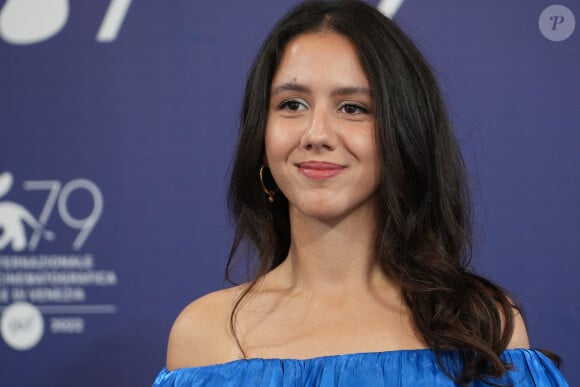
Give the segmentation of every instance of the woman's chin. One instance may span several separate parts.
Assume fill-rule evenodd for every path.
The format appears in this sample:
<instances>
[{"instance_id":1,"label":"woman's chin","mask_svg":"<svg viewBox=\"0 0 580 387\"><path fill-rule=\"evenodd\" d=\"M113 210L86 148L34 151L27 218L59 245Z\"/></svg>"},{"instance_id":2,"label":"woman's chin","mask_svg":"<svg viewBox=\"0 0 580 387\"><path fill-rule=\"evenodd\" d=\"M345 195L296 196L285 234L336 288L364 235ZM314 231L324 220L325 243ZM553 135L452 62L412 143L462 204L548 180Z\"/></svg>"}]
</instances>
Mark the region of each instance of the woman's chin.
<instances>
[{"instance_id":1,"label":"woman's chin","mask_svg":"<svg viewBox=\"0 0 580 387\"><path fill-rule=\"evenodd\" d=\"M294 208L295 210L295 215L304 218L309 218L313 220L318 220L325 223L336 223L347 216L351 211L351 210L342 206L326 201L322 202L317 202L305 204Z\"/></svg>"}]
</instances>

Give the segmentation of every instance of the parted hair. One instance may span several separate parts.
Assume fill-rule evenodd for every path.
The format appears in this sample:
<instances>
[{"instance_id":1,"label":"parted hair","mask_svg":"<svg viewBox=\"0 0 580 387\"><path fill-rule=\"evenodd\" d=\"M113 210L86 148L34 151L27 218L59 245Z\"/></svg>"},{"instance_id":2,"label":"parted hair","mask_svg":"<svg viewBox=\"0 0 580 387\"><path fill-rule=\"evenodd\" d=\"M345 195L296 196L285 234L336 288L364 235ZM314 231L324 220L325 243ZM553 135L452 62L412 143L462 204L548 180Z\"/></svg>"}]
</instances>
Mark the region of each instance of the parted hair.
<instances>
[{"instance_id":1,"label":"parted hair","mask_svg":"<svg viewBox=\"0 0 580 387\"><path fill-rule=\"evenodd\" d=\"M380 183L376 193L377 223L372 254L389 278L400 286L416 327L426 344L436 352L442 370L458 383L480 380L486 382L505 373L510 367L500 359L513 333L515 307L503 289L472 272L469 267L472 253L471 206L465 166L450 125L438 85L428 63L413 43L397 25L371 6L357 1L307 1L292 9L277 23L264 42L250 72L245 91L238 144L232 167L228 202L235 226L235 233L226 271L228 280L245 247L254 250L258 260L255 276L236 303L230 319L230 326L241 350L246 355L236 334L236 316L244 298L248 297L259 279L286 259L290 245L290 225L287 199L279 192L274 203L267 202L257 175L265 155L265 133L272 81L288 42L299 34L326 31L338 33L348 38L356 48L361 65L371 85L376 127L376 135L380 165ZM449 349L457 354L460 372L453 372L443 366L441 355ZM274 186L272 179L265 182Z\"/></svg>"}]
</instances>

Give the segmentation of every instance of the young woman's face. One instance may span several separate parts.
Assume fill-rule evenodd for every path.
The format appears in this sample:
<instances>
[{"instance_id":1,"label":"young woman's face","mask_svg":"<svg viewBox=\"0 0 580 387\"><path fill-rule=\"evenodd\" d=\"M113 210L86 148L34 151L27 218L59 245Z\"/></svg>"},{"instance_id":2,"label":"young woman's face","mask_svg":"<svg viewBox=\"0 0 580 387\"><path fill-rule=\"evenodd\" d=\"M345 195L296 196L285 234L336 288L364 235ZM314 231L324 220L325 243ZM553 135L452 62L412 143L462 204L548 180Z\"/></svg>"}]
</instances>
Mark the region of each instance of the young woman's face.
<instances>
[{"instance_id":1,"label":"young woman's face","mask_svg":"<svg viewBox=\"0 0 580 387\"><path fill-rule=\"evenodd\" d=\"M265 137L266 161L279 188L288 199L291 211L297 210L304 215L324 219L336 219L363 208L372 209L374 195L379 183L379 163L375 138L375 123L370 85L360 64L354 45L342 35L330 32L302 34L291 40L287 45L271 86L270 103Z\"/></svg>"}]
</instances>

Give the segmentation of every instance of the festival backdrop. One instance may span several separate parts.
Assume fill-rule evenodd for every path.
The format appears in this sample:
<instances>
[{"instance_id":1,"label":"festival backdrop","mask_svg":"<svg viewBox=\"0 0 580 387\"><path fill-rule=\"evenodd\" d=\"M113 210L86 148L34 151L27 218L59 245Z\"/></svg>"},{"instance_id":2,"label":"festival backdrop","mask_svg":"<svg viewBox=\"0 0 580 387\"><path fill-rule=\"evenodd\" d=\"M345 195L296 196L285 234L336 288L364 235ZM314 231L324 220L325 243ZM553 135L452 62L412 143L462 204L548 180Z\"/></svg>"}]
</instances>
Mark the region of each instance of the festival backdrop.
<instances>
[{"instance_id":1,"label":"festival backdrop","mask_svg":"<svg viewBox=\"0 0 580 387\"><path fill-rule=\"evenodd\" d=\"M243 85L254 55L276 19L297 2L288 0L265 1L0 0L0 385L5 386L149 386L164 363L167 336L176 314L193 299L224 286L223 273L232 235L225 199L229 167L236 138ZM523 304L532 345L553 350L564 358L563 370L571 385L579 385L580 269L580 30L574 28L580 9L578 0L463 1L401 0L372 3L391 16L412 36L434 67L449 107L450 115L470 171L474 196L476 237L474 267L506 288Z\"/></svg>"}]
</instances>

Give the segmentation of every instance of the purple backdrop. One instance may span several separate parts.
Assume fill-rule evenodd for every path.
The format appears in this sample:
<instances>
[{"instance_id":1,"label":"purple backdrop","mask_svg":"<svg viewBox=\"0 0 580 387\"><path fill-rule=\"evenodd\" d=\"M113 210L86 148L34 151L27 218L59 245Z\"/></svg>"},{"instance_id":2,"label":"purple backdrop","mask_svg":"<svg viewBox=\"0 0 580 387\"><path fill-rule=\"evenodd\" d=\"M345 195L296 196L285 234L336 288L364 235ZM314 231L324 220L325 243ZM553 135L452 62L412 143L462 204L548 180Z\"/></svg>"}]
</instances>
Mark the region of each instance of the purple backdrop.
<instances>
[{"instance_id":1,"label":"purple backdrop","mask_svg":"<svg viewBox=\"0 0 580 387\"><path fill-rule=\"evenodd\" d=\"M172 321L183 306L200 295L223 286L222 277L232 232L225 208L225 190L245 77L260 43L274 23L296 1L136 1L0 0L0 337L0 384L8 386L149 385L164 362L166 341ZM476 208L476 267L506 288L524 304L532 345L551 349L564 357L564 373L572 386L580 383L580 371L574 367L578 357L580 317L579 291L580 173L580 29L574 32L573 15L580 15L579 3L571 0L557 2L567 8L547 8L554 3L537 0L510 2L495 0L483 2L409 0L383 2L385 6L401 4L395 18L426 53L438 74L472 178Z\"/></svg>"}]
</instances>

